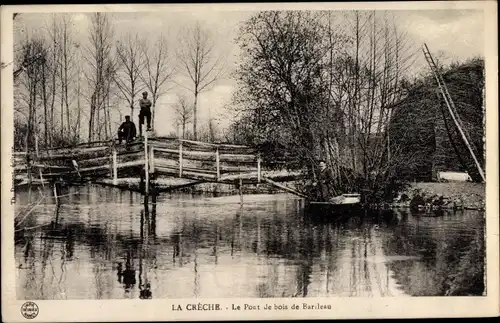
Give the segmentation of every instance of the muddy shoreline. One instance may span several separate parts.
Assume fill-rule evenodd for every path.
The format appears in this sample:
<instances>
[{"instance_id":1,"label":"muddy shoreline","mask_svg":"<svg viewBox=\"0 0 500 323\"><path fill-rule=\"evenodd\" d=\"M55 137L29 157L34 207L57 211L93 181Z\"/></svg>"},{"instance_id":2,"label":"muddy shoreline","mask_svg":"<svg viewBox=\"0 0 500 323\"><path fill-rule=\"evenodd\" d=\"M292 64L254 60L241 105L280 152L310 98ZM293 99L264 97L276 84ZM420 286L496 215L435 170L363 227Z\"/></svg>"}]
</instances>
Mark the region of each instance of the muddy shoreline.
<instances>
[{"instance_id":1,"label":"muddy shoreline","mask_svg":"<svg viewBox=\"0 0 500 323\"><path fill-rule=\"evenodd\" d=\"M438 209L453 210L459 209L476 210L485 210L485 184L480 183L464 182L431 183L413 183L405 190L391 203L391 207L396 208L409 208L417 210L434 210Z\"/></svg>"}]
</instances>

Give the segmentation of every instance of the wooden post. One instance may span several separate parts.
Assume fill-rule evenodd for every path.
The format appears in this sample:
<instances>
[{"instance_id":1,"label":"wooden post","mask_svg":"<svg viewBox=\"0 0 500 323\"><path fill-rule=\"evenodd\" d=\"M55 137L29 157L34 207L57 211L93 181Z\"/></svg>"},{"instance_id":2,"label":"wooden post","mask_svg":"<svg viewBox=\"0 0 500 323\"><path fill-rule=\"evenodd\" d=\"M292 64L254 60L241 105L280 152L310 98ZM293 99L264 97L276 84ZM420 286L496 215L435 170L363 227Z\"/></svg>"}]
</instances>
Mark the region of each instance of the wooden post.
<instances>
[{"instance_id":1,"label":"wooden post","mask_svg":"<svg viewBox=\"0 0 500 323\"><path fill-rule=\"evenodd\" d=\"M239 182L239 187L240 203L241 208L243 205L243 193L242 189L243 185L242 182L242 178L240 175Z\"/></svg>"},{"instance_id":2,"label":"wooden post","mask_svg":"<svg viewBox=\"0 0 500 323\"><path fill-rule=\"evenodd\" d=\"M116 148L113 148L112 155L112 171L113 185L117 185L117 181L118 177L117 172L117 153Z\"/></svg>"},{"instance_id":3,"label":"wooden post","mask_svg":"<svg viewBox=\"0 0 500 323\"><path fill-rule=\"evenodd\" d=\"M216 153L216 165L217 177L217 181L219 181L220 177L220 158L219 149L217 146Z\"/></svg>"},{"instance_id":4,"label":"wooden post","mask_svg":"<svg viewBox=\"0 0 500 323\"><path fill-rule=\"evenodd\" d=\"M182 140L179 145L179 177L182 177L182 169L183 165L182 152Z\"/></svg>"},{"instance_id":5,"label":"wooden post","mask_svg":"<svg viewBox=\"0 0 500 323\"><path fill-rule=\"evenodd\" d=\"M153 145L150 145L149 150L150 154L149 155L149 169L150 173L154 173L155 171L154 154L154 149Z\"/></svg>"},{"instance_id":6,"label":"wooden post","mask_svg":"<svg viewBox=\"0 0 500 323\"><path fill-rule=\"evenodd\" d=\"M144 166L145 180L145 194L148 195L149 191L149 170L148 150L148 132L146 131L144 131L144 144L145 162Z\"/></svg>"},{"instance_id":7,"label":"wooden post","mask_svg":"<svg viewBox=\"0 0 500 323\"><path fill-rule=\"evenodd\" d=\"M257 167L258 183L262 182L261 181L261 158L259 154L257 161Z\"/></svg>"},{"instance_id":8,"label":"wooden post","mask_svg":"<svg viewBox=\"0 0 500 323\"><path fill-rule=\"evenodd\" d=\"M53 193L54 191L54 196L56 203L57 206L59 203L59 201L57 191L57 182L58 181L54 182Z\"/></svg>"}]
</instances>

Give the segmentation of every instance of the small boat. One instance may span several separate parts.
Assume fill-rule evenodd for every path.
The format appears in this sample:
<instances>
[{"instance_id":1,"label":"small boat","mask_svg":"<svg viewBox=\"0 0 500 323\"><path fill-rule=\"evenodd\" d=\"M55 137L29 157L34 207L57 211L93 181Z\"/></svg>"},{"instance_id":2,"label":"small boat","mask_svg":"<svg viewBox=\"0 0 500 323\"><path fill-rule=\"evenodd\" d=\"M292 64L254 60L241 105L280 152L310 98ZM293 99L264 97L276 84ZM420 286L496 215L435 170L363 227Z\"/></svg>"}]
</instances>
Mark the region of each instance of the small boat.
<instances>
[{"instance_id":1,"label":"small boat","mask_svg":"<svg viewBox=\"0 0 500 323\"><path fill-rule=\"evenodd\" d=\"M354 212L361 210L361 195L356 193L349 193L334 197L327 201L310 201L309 204L310 208L315 214L330 215L342 215Z\"/></svg>"}]
</instances>

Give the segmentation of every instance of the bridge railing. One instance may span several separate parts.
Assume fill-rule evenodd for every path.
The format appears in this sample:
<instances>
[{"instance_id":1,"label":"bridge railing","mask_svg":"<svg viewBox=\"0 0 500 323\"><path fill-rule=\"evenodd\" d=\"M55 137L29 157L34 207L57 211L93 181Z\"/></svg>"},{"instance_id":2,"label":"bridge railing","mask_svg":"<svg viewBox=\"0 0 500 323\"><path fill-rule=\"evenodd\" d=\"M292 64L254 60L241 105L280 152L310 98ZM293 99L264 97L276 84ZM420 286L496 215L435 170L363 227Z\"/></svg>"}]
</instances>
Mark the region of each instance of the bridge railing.
<instances>
[{"instance_id":1,"label":"bridge railing","mask_svg":"<svg viewBox=\"0 0 500 323\"><path fill-rule=\"evenodd\" d=\"M152 165L150 162L150 170L170 174L177 173L179 177L195 177L204 178L210 180L220 181L223 175L228 174L251 172L260 169L260 158L251 147L227 144L219 144L177 139L173 140L166 140L162 138L157 138L150 140L152 160Z\"/></svg>"},{"instance_id":2,"label":"bridge railing","mask_svg":"<svg viewBox=\"0 0 500 323\"><path fill-rule=\"evenodd\" d=\"M37 168L36 172L48 178L75 175L86 177L98 176L112 177L115 183L119 175L127 172L137 175L142 171L147 160L149 173L167 174L174 176L212 181L220 181L226 176L238 174L248 174L257 172L256 178L259 182L261 178L261 159L253 148L240 145L209 143L173 138L157 137L148 139L146 150L143 141L133 142L127 145L118 145L114 142L96 142L77 146L43 150L35 154L15 153L15 164L18 172L24 172L29 168Z\"/></svg>"}]
</instances>

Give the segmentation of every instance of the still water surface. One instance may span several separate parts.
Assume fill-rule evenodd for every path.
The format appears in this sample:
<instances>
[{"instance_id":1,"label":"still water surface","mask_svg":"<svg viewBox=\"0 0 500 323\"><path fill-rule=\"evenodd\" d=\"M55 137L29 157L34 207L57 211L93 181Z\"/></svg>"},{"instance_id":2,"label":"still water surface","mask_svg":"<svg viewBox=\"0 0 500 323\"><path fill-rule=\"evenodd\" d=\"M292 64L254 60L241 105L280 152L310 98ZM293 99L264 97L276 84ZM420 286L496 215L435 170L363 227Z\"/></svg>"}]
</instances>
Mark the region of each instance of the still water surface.
<instances>
[{"instance_id":1,"label":"still water surface","mask_svg":"<svg viewBox=\"0 0 500 323\"><path fill-rule=\"evenodd\" d=\"M136 193L95 186L65 188L58 208L49 191L44 191L47 197L16 226L17 299L96 299L256 297L314 297L333 296L350 297L468 295L483 295L484 224L483 213L474 211L463 211L432 217L404 212L363 213L358 216L328 221L315 221L304 209L303 202L289 195L247 195L241 208L238 196L209 197L186 194L165 195L158 197L157 203L145 206L143 197ZM38 200L38 191L19 190L16 195L16 210L21 211L23 207Z\"/></svg>"}]
</instances>

